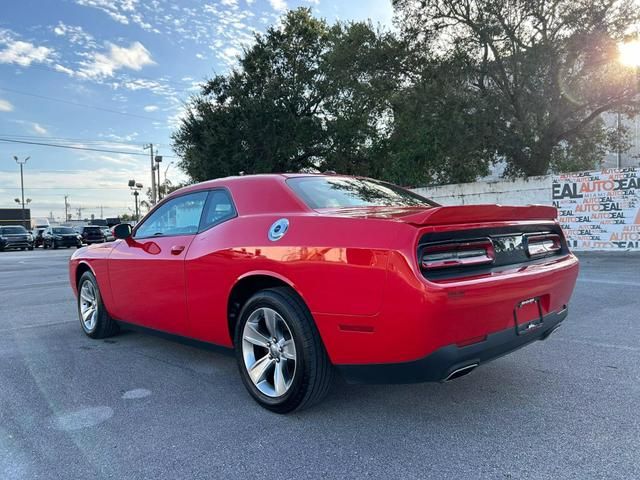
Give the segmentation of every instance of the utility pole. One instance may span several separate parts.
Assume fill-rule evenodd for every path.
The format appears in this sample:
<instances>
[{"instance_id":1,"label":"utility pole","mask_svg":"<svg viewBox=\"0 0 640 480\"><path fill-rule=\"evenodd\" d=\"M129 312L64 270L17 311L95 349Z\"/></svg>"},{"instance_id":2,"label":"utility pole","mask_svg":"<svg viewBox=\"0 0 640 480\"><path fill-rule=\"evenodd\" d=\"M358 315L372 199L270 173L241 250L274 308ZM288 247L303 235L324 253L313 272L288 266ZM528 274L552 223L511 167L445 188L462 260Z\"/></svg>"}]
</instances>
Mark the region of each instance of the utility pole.
<instances>
[{"instance_id":1,"label":"utility pole","mask_svg":"<svg viewBox=\"0 0 640 480\"><path fill-rule=\"evenodd\" d=\"M25 214L25 203L24 192L23 171L23 167L30 158L31 157L26 157L23 161L19 160L17 156L12 157L20 167L21 192L21 201L22 209L21 213L22 225L27 229Z\"/></svg>"},{"instance_id":2,"label":"utility pole","mask_svg":"<svg viewBox=\"0 0 640 480\"><path fill-rule=\"evenodd\" d=\"M621 114L618 110L617 115L617 160L616 165L618 169L621 168Z\"/></svg>"},{"instance_id":3,"label":"utility pole","mask_svg":"<svg viewBox=\"0 0 640 480\"><path fill-rule=\"evenodd\" d=\"M150 154L151 176L151 203L153 206L156 202L156 181L155 176L154 155L154 151L153 144L151 143L142 148L145 150L150 149Z\"/></svg>"},{"instance_id":4,"label":"utility pole","mask_svg":"<svg viewBox=\"0 0 640 480\"><path fill-rule=\"evenodd\" d=\"M77 211L78 219L78 220L82 220L82 213L83 207L79 207L75 210Z\"/></svg>"},{"instance_id":5,"label":"utility pole","mask_svg":"<svg viewBox=\"0 0 640 480\"><path fill-rule=\"evenodd\" d=\"M104 219L103 207L102 205L98 208L100 208L100 218L103 219Z\"/></svg>"},{"instance_id":6,"label":"utility pole","mask_svg":"<svg viewBox=\"0 0 640 480\"><path fill-rule=\"evenodd\" d=\"M69 196L65 194L64 198L64 202L65 212L64 221L65 223L69 221L69 217L68 213L69 205L68 200Z\"/></svg>"}]
</instances>

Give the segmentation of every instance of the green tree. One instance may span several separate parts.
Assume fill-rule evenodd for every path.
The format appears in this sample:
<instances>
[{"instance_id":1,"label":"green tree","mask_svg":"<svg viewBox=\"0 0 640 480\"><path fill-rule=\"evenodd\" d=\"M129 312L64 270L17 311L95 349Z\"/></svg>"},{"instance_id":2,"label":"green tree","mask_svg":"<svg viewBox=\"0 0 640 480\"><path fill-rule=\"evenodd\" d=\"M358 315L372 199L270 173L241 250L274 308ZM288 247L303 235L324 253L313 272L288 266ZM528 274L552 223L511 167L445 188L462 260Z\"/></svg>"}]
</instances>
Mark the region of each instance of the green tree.
<instances>
[{"instance_id":1,"label":"green tree","mask_svg":"<svg viewBox=\"0 0 640 480\"><path fill-rule=\"evenodd\" d=\"M173 137L174 150L182 157L180 166L192 179L197 180L247 173L296 171L313 168L319 165L326 150L326 128L320 114L327 95L324 74L320 68L320 61L328 46L328 28L325 22L312 18L308 9L301 9L284 16L282 28L270 27L265 35L256 35L254 46L245 52L239 63L239 67L227 75L218 75L206 83L201 94L190 101L186 117Z\"/></svg>"},{"instance_id":2,"label":"green tree","mask_svg":"<svg viewBox=\"0 0 640 480\"><path fill-rule=\"evenodd\" d=\"M175 151L182 157L181 166L192 179L198 181L216 177L246 173L335 170L340 173L371 176L412 185L450 180L469 180L484 172L490 155L483 151L483 130L474 126L473 98L462 91L462 96L455 93L462 82L455 76L457 65L418 65L422 77L415 74L416 64L405 41L390 32L377 30L368 23L338 23L331 26L313 17L307 8L289 12L283 19L282 26L269 28L265 34L256 36L255 45L243 53L237 68L227 75L219 75L208 81L200 94L189 103L186 117L173 137ZM451 116L451 109L466 108Z\"/></svg>"},{"instance_id":3,"label":"green tree","mask_svg":"<svg viewBox=\"0 0 640 480\"><path fill-rule=\"evenodd\" d=\"M493 113L490 145L494 143L496 154L507 161L509 175L538 175L547 173L551 167L569 166L576 168L592 167L606 149L610 149L614 138L601 121L601 113L618 110L634 115L639 106L637 73L620 65L618 61L617 47L627 33L640 19L640 13L633 2L612 0L430 0L393 0L397 24L414 52L427 52L423 62L432 61L434 52L444 61L453 56L462 56L469 95L477 96L481 108Z\"/></svg>"}]
</instances>

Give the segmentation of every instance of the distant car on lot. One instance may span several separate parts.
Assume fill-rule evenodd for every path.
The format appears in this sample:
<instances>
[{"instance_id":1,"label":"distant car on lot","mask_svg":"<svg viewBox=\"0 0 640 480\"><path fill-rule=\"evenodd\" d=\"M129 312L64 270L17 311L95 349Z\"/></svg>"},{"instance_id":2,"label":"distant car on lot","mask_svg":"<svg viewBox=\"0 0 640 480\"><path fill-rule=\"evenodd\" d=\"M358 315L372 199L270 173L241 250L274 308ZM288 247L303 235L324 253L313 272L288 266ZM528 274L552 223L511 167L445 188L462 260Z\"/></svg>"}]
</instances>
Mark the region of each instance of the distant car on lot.
<instances>
[{"instance_id":1,"label":"distant car on lot","mask_svg":"<svg viewBox=\"0 0 640 480\"><path fill-rule=\"evenodd\" d=\"M0 226L0 251L8 249L18 249L27 250L25 249L34 250L34 240L32 235L22 226Z\"/></svg>"},{"instance_id":2,"label":"distant car on lot","mask_svg":"<svg viewBox=\"0 0 640 480\"><path fill-rule=\"evenodd\" d=\"M103 227L99 226L91 225L86 226L78 227L78 231L82 237L82 241L87 244L102 243L106 242L106 237L103 231Z\"/></svg>"},{"instance_id":3,"label":"distant car on lot","mask_svg":"<svg viewBox=\"0 0 640 480\"><path fill-rule=\"evenodd\" d=\"M61 226L63 227L48 227L43 233L43 249L52 248L56 249L62 247L66 247L68 248L73 247L80 248L82 245L82 238L73 228Z\"/></svg>"},{"instance_id":4,"label":"distant car on lot","mask_svg":"<svg viewBox=\"0 0 640 480\"><path fill-rule=\"evenodd\" d=\"M422 381L446 381L466 375L480 365L534 341L546 339L567 316L567 308L578 274L578 261L569 249L552 207L483 205L443 206L397 186L374 180L334 175L287 174L247 176L219 179L182 188L163 199L135 228L122 224L115 227L116 242L84 248L71 256L69 273L82 329L89 337L102 338L116 333L120 321L235 349L240 375L248 391L260 405L282 414L319 401L327 391L333 371L338 371L349 381L399 383ZM530 371L530 365L522 365L523 375Z\"/></svg>"},{"instance_id":5,"label":"distant car on lot","mask_svg":"<svg viewBox=\"0 0 640 480\"><path fill-rule=\"evenodd\" d=\"M115 240L115 237L114 237L111 229L107 227L103 227L101 228L105 237L105 241L110 242Z\"/></svg>"}]
</instances>

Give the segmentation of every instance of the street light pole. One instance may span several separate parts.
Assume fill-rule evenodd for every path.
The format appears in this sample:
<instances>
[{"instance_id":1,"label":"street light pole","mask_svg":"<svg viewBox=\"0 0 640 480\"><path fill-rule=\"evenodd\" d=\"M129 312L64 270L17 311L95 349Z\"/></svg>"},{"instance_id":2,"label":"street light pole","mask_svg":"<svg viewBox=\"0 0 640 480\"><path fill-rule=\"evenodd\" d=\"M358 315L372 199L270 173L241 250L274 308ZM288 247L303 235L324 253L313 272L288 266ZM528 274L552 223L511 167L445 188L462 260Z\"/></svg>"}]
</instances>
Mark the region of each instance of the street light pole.
<instances>
[{"instance_id":1,"label":"street light pole","mask_svg":"<svg viewBox=\"0 0 640 480\"><path fill-rule=\"evenodd\" d=\"M150 153L151 175L151 203L153 206L156 202L156 183L155 176L154 153L154 148L153 144L148 144L143 147L145 150L150 148Z\"/></svg>"},{"instance_id":2,"label":"street light pole","mask_svg":"<svg viewBox=\"0 0 640 480\"><path fill-rule=\"evenodd\" d=\"M139 204L138 200L139 192L143 187L142 183L137 183L136 181L132 179L133 180L129 180L128 185L132 191L133 196L134 194L135 202L135 213L136 223L139 222Z\"/></svg>"},{"instance_id":3,"label":"street light pole","mask_svg":"<svg viewBox=\"0 0 640 480\"><path fill-rule=\"evenodd\" d=\"M163 156L156 155L155 159L157 172L157 185L158 201L160 201L162 197L162 192L161 179L160 164L162 161Z\"/></svg>"},{"instance_id":4,"label":"street light pole","mask_svg":"<svg viewBox=\"0 0 640 480\"><path fill-rule=\"evenodd\" d=\"M26 157L23 161L19 160L17 156L12 157L20 167L21 192L21 201L22 209L21 213L22 223L25 228L27 228L25 216L25 205L24 190L23 171L23 167L30 158L30 156Z\"/></svg>"}]
</instances>

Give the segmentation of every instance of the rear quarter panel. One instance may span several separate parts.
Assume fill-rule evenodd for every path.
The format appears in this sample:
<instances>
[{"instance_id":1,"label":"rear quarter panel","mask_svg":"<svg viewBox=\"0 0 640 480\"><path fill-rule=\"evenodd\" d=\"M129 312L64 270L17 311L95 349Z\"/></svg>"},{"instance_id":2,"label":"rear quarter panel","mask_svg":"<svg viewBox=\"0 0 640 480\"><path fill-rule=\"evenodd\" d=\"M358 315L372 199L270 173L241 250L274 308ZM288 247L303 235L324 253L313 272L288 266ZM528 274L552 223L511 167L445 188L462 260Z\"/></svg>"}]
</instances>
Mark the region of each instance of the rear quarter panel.
<instances>
[{"instance_id":1,"label":"rear quarter panel","mask_svg":"<svg viewBox=\"0 0 640 480\"><path fill-rule=\"evenodd\" d=\"M321 335L325 338L333 327L323 323L321 319L337 315L356 318L376 316L381 309L384 295L389 253L401 225L388 221L322 217L311 214L256 215L236 218L198 235L191 245L187 254L186 270L189 316L194 337L230 346L231 340L227 325L227 304L230 292L237 281L248 276L262 274L278 278L293 287L303 299L316 319ZM286 235L274 243L268 239L268 229L279 218L287 218L290 224Z\"/></svg>"}]
</instances>

